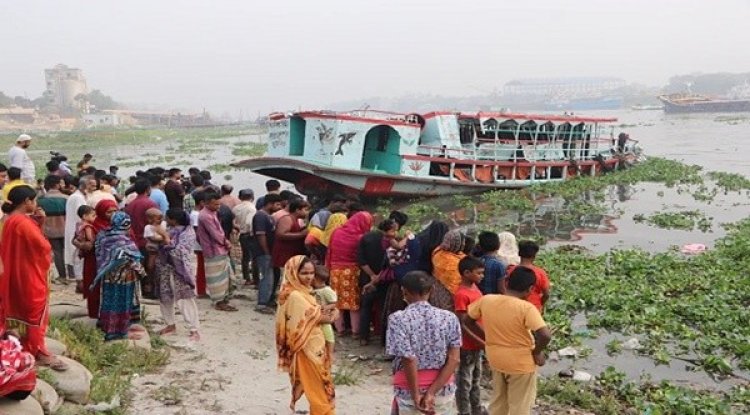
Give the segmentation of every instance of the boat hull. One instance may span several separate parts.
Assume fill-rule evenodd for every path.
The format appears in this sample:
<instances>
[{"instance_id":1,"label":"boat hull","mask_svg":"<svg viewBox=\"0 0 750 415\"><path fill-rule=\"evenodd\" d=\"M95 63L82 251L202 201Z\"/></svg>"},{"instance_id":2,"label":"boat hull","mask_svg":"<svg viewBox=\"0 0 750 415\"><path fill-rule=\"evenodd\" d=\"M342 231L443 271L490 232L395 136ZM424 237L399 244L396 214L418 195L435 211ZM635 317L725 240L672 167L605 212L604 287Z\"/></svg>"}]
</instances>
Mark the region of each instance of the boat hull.
<instances>
[{"instance_id":1,"label":"boat hull","mask_svg":"<svg viewBox=\"0 0 750 415\"><path fill-rule=\"evenodd\" d=\"M292 158L260 157L233 163L235 167L246 168L256 173L293 183L299 192L308 196L340 193L356 195L370 199L384 197L400 199L419 197L474 194L499 189L520 189L536 183L551 181L560 181L564 179L540 180L514 180L500 181L493 183L465 182L436 177L416 177L378 173L369 171L354 171L321 166ZM620 159L610 159L605 164L606 169L614 169ZM595 175L598 169L591 164L590 167ZM585 174L592 174L591 169ZM627 159L628 162L636 161Z\"/></svg>"},{"instance_id":2,"label":"boat hull","mask_svg":"<svg viewBox=\"0 0 750 415\"><path fill-rule=\"evenodd\" d=\"M665 113L708 113L731 112L750 112L750 100L713 100L682 103L676 103L666 98L659 97L664 104L664 109Z\"/></svg>"}]
</instances>

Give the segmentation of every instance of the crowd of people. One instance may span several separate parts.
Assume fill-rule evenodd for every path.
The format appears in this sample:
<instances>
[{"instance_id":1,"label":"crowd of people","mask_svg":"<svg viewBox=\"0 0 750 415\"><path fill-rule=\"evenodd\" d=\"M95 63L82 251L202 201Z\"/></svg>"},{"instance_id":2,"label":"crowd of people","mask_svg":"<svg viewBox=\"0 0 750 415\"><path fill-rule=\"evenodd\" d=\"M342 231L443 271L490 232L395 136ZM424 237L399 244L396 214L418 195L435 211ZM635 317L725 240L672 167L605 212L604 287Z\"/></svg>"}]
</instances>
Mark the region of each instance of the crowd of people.
<instances>
[{"instance_id":1,"label":"crowd of people","mask_svg":"<svg viewBox=\"0 0 750 415\"><path fill-rule=\"evenodd\" d=\"M416 234L408 231L408 216L397 210L378 220L355 198L335 195L314 205L274 180L266 181L266 194L256 199L252 189L241 189L235 197L232 185L212 185L210 172L191 167L186 177L179 168L140 170L123 185L114 166L105 171L92 166L93 157L87 154L73 172L63 155L54 154L40 187L27 173L28 163L12 149L21 167L11 157L11 168L0 165L3 200L0 240L0 300L3 331L40 365L66 371L67 365L47 350L44 339L49 319L49 269L53 262L59 279L76 281L76 290L85 298L89 317L95 319L106 340L139 339L146 328L140 325L142 297L158 299L165 324L160 335L176 334L175 308L179 309L192 341L200 341L200 324L196 297L207 296L216 312L238 311L230 301L232 291L239 286L258 290L255 313L275 315L278 368L289 373L292 389L291 410L304 393L312 415L335 414L335 397L332 370L337 338L348 336L363 345L379 342L393 362L393 389L392 414L530 414L536 395L536 367L545 364L544 350L552 336L542 317L551 290L545 270L533 264L539 248L533 241L517 241L512 233L479 232L476 239L435 220ZM487 409L481 405L480 381L485 360L492 371L493 394ZM23 134L14 148L25 150L31 139Z\"/></svg>"}]
</instances>

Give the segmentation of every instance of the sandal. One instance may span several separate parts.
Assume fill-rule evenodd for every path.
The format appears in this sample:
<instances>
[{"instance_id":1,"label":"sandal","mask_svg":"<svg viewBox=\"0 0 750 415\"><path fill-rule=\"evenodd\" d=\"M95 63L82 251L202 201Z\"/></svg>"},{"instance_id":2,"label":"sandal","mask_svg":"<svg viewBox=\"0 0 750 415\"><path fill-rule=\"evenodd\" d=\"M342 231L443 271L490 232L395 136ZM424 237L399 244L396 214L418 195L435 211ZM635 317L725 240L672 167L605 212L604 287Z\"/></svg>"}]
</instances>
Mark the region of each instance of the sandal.
<instances>
[{"instance_id":1,"label":"sandal","mask_svg":"<svg viewBox=\"0 0 750 415\"><path fill-rule=\"evenodd\" d=\"M221 303L217 303L214 308L219 311L234 312L238 311L237 308L233 307L233 306L225 302Z\"/></svg>"}]
</instances>

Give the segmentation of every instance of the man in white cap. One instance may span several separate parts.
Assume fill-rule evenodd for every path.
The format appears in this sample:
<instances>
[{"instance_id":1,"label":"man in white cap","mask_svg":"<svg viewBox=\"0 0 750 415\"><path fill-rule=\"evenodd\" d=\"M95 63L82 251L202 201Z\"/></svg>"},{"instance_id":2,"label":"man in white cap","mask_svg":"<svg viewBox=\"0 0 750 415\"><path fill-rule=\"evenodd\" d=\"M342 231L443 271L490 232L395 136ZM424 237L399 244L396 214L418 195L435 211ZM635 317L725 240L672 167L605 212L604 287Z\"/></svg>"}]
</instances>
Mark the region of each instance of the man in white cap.
<instances>
[{"instance_id":1,"label":"man in white cap","mask_svg":"<svg viewBox=\"0 0 750 415\"><path fill-rule=\"evenodd\" d=\"M10 165L10 167L16 167L22 170L21 179L28 184L34 186L35 184L35 166L25 150L30 146L31 140L31 136L22 133L17 139L15 145L10 149L8 154Z\"/></svg>"}]
</instances>

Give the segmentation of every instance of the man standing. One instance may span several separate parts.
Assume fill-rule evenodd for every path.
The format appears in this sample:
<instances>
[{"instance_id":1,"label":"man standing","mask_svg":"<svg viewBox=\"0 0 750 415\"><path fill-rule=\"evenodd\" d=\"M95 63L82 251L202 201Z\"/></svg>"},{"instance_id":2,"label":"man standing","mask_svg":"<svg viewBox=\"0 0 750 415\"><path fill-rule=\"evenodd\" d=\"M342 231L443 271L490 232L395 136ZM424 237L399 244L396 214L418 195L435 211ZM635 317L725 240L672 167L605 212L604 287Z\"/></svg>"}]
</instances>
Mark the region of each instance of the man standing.
<instances>
[{"instance_id":1,"label":"man standing","mask_svg":"<svg viewBox=\"0 0 750 415\"><path fill-rule=\"evenodd\" d=\"M250 189L244 189L239 191L239 197L240 203L232 209L235 219L235 226L239 231L239 239L242 253L241 258L241 268L244 281L246 285L258 285L258 274L257 265L253 262L252 271L252 280L250 274L250 264L252 257L251 245L253 241L252 226L252 220L257 211L254 205L254 192Z\"/></svg>"},{"instance_id":2,"label":"man standing","mask_svg":"<svg viewBox=\"0 0 750 415\"><path fill-rule=\"evenodd\" d=\"M233 186L226 184L221 186L221 190L222 196L220 200L220 203L232 209L240 203L240 199L232 195L233 190Z\"/></svg>"},{"instance_id":3,"label":"man standing","mask_svg":"<svg viewBox=\"0 0 750 415\"><path fill-rule=\"evenodd\" d=\"M271 263L271 255L274 242L275 230L275 222L272 215L281 208L281 196L277 194L267 194L264 199L264 205L262 209L257 211L253 218L252 223L253 234L255 239L253 246L253 259L257 266L259 271L260 277L258 297L258 302L255 310L265 314L274 314L275 310L271 305L274 292L274 272Z\"/></svg>"},{"instance_id":4,"label":"man standing","mask_svg":"<svg viewBox=\"0 0 750 415\"><path fill-rule=\"evenodd\" d=\"M151 186L150 199L157 204L159 209L162 213L164 216L169 208L169 203L166 196L165 192L161 189L162 183L162 177L151 173L150 178Z\"/></svg>"},{"instance_id":5,"label":"man standing","mask_svg":"<svg viewBox=\"0 0 750 415\"><path fill-rule=\"evenodd\" d=\"M98 181L99 183L98 189L94 191L88 195L88 202L90 206L95 208L98 203L103 200L110 200L117 203L116 198L113 193L113 189L112 185L116 182L116 177L114 176L104 174Z\"/></svg>"},{"instance_id":6,"label":"man standing","mask_svg":"<svg viewBox=\"0 0 750 415\"><path fill-rule=\"evenodd\" d=\"M31 145L31 137L26 134L21 134L17 139L15 144L9 151L8 156L11 167L16 167L21 169L21 178L25 183L30 185L33 187L35 183L35 166L25 150Z\"/></svg>"},{"instance_id":7,"label":"man standing","mask_svg":"<svg viewBox=\"0 0 750 415\"><path fill-rule=\"evenodd\" d=\"M182 171L178 168L171 168L168 172L168 180L165 185L164 190L170 209L182 209L184 205L185 191L181 181L181 177Z\"/></svg>"},{"instance_id":8,"label":"man standing","mask_svg":"<svg viewBox=\"0 0 750 415\"><path fill-rule=\"evenodd\" d=\"M77 190L68 197L65 207L64 253L67 277L75 279L77 283L76 290L78 293L82 293L82 280L83 266L82 261L77 254L77 249L73 246L72 241L76 232L77 225L80 220L77 213L80 207L87 204L87 198L86 196L90 182L95 183L95 179L91 176L86 176L74 179Z\"/></svg>"},{"instance_id":9,"label":"man standing","mask_svg":"<svg viewBox=\"0 0 750 415\"><path fill-rule=\"evenodd\" d=\"M38 198L38 206L43 209L46 215L43 230L52 247L54 263L60 280L65 280L67 276L64 259L66 207L68 196L60 192L62 179L56 175L48 175L44 181L45 195Z\"/></svg>"},{"instance_id":10,"label":"man standing","mask_svg":"<svg viewBox=\"0 0 750 415\"><path fill-rule=\"evenodd\" d=\"M204 195L205 206L200 212L198 218L198 225L196 235L204 257L207 288L215 309L221 311L237 311L237 309L229 304L231 265L229 255L230 244L221 226L218 215L221 205L219 201L220 197L217 193L208 190Z\"/></svg>"},{"instance_id":11,"label":"man standing","mask_svg":"<svg viewBox=\"0 0 750 415\"><path fill-rule=\"evenodd\" d=\"M490 401L489 412L494 415L529 415L536 399L536 366L544 366L546 358L544 351L551 338L551 333L537 308L527 300L536 281L535 271L523 266L517 266L507 279L506 295L486 295L470 304L467 313L462 316L462 322L466 330L477 335L477 339L484 339L486 355L492 370L493 386L493 394ZM483 324L480 328L476 321L481 319Z\"/></svg>"},{"instance_id":12,"label":"man standing","mask_svg":"<svg viewBox=\"0 0 750 415\"><path fill-rule=\"evenodd\" d=\"M266 181L265 186L267 194L279 194L281 185L279 181L274 179ZM261 196L256 202L256 210L262 210L265 205L265 196Z\"/></svg>"},{"instance_id":13,"label":"man standing","mask_svg":"<svg viewBox=\"0 0 750 415\"><path fill-rule=\"evenodd\" d=\"M151 189L151 185L147 179L138 179L134 186L137 195L123 210L131 217L131 226L136 244L144 256L144 261L147 260L146 255L148 254L145 248L146 244L146 240L144 237L144 229L147 223L147 219L146 210L153 208L159 209L157 204L149 198ZM148 298L154 298L154 282L150 278L146 277L143 282L143 295Z\"/></svg>"}]
</instances>

